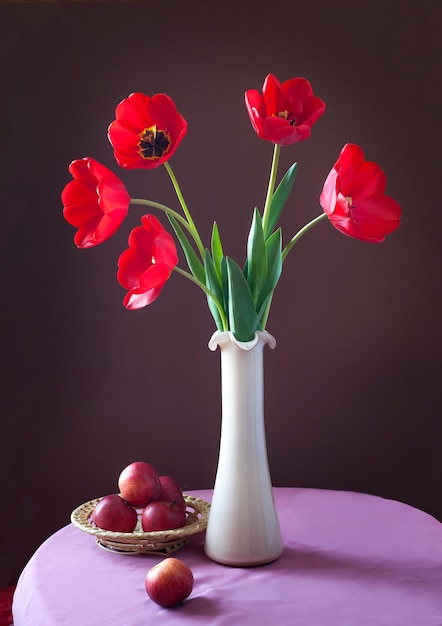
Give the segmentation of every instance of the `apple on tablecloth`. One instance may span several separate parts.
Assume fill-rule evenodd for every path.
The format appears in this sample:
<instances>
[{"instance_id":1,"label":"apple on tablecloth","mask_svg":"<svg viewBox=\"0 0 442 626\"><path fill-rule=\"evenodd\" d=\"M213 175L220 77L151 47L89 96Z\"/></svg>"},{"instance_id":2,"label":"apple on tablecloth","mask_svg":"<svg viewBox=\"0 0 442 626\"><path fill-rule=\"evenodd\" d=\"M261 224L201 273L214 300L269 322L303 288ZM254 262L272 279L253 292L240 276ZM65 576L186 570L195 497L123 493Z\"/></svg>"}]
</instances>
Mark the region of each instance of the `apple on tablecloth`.
<instances>
[{"instance_id":1,"label":"apple on tablecloth","mask_svg":"<svg viewBox=\"0 0 442 626\"><path fill-rule=\"evenodd\" d=\"M146 590L150 598L156 603L163 607L167 608L175 605L186 599L192 591L194 579L191 569L182 561L173 557L168 557L151 568L146 575L145 584Z\"/></svg>"}]
</instances>

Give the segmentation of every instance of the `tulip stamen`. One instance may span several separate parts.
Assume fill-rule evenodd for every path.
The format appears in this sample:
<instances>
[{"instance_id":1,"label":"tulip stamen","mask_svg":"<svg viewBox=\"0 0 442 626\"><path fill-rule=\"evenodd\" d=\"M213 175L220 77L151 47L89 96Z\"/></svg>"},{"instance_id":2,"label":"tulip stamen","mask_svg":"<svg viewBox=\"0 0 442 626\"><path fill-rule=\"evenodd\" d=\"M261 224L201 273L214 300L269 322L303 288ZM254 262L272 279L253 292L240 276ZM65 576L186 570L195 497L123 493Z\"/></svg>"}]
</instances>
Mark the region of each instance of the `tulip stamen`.
<instances>
[{"instance_id":1,"label":"tulip stamen","mask_svg":"<svg viewBox=\"0 0 442 626\"><path fill-rule=\"evenodd\" d=\"M283 111L279 112L278 111L277 116L283 119L288 121L292 127L293 126L297 123L296 117L293 116L293 113L286 110Z\"/></svg>"},{"instance_id":2,"label":"tulip stamen","mask_svg":"<svg viewBox=\"0 0 442 626\"><path fill-rule=\"evenodd\" d=\"M170 136L165 131L157 129L156 125L155 125L145 129L140 135L140 140L138 144L140 149L140 155L145 159L153 159L158 158L168 151L171 143Z\"/></svg>"}]
</instances>

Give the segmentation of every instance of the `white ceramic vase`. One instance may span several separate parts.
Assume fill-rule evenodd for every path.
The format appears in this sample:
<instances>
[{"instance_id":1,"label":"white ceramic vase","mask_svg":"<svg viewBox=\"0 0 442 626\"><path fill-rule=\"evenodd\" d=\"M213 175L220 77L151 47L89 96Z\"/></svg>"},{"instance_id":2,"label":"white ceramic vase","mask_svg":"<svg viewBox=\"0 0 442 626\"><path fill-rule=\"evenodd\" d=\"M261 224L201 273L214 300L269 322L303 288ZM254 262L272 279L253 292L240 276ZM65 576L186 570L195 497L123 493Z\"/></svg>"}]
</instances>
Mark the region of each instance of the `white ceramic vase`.
<instances>
[{"instance_id":1,"label":"white ceramic vase","mask_svg":"<svg viewBox=\"0 0 442 626\"><path fill-rule=\"evenodd\" d=\"M205 539L205 552L208 557L222 564L234 566L248 566L261 565L276 560L284 550L274 498L267 456L264 415L263 370L263 348L267 343L272 350L276 344L275 339L266 332L257 331L253 340L248 342L238 342L231 332L216 331L209 342L209 348L214 351L219 346L221 353L222 424L218 464L211 507Z\"/></svg>"}]
</instances>

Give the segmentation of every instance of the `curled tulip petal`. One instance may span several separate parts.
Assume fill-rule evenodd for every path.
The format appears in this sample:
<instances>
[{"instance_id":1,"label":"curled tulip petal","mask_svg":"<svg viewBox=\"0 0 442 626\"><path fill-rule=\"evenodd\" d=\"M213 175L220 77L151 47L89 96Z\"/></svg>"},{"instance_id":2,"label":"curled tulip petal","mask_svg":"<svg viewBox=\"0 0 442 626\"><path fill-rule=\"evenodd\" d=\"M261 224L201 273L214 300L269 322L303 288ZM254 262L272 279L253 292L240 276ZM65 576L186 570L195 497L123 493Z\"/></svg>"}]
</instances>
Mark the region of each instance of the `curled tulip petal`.
<instances>
[{"instance_id":1,"label":"curled tulip petal","mask_svg":"<svg viewBox=\"0 0 442 626\"><path fill-rule=\"evenodd\" d=\"M320 198L320 203L324 211L335 228L346 235L369 242L382 242L386 236L398 228L400 224L401 214L401 208L395 200L384 194L386 183L386 178L384 173L378 165L364 160L364 154L361 148L354 144L345 144L337 161L327 176Z\"/></svg>"},{"instance_id":2,"label":"curled tulip petal","mask_svg":"<svg viewBox=\"0 0 442 626\"><path fill-rule=\"evenodd\" d=\"M63 214L67 222L79 229L73 238L78 248L88 248L99 244L107 240L116 232L127 215L130 197L122 181L110 170L92 158L88 157L71 162L69 170L74 179L65 186L62 192Z\"/></svg>"},{"instance_id":3,"label":"curled tulip petal","mask_svg":"<svg viewBox=\"0 0 442 626\"><path fill-rule=\"evenodd\" d=\"M129 247L120 255L118 263L119 269L117 276L119 283L128 290L123 302L126 308L133 310L141 308L153 302L159 295L174 268L178 262L175 243L171 235L163 227L155 216L148 214L142 217L142 225L133 229L129 236Z\"/></svg>"}]
</instances>

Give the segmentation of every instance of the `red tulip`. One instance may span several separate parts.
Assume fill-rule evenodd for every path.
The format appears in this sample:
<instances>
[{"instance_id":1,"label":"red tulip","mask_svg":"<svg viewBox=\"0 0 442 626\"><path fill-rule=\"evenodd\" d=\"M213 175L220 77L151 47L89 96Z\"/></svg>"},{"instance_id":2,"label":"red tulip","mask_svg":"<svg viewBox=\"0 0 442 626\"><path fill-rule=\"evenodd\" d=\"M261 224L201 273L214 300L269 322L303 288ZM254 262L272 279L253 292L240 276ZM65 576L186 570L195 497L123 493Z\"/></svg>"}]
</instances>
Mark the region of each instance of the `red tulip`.
<instances>
[{"instance_id":1,"label":"red tulip","mask_svg":"<svg viewBox=\"0 0 442 626\"><path fill-rule=\"evenodd\" d=\"M88 248L102 243L116 232L127 215L130 197L122 181L110 170L92 158L88 157L71 162L69 170L74 179L65 186L61 196L64 207L63 213L67 222L79 229L74 237L75 244L80 248Z\"/></svg>"},{"instance_id":2,"label":"red tulip","mask_svg":"<svg viewBox=\"0 0 442 626\"><path fill-rule=\"evenodd\" d=\"M364 153L359 146L352 144L346 144L343 148L337 161L330 172L325 182L320 198L320 203L332 224L341 232L351 237L370 242L382 242L387 234L391 233L399 227L401 215L401 208L395 200L384 194L386 183L386 176L380 167L372 162L364 161Z\"/></svg>"},{"instance_id":3,"label":"red tulip","mask_svg":"<svg viewBox=\"0 0 442 626\"><path fill-rule=\"evenodd\" d=\"M156 167L171 158L187 131L187 122L178 112L174 103L171 98L164 94L157 94L151 97L140 93L132 93L129 97L121 101L116 108L116 120L111 123L108 130L108 137L114 149L114 154L118 164L126 169L134 169L138 168L151 169Z\"/></svg>"},{"instance_id":4,"label":"red tulip","mask_svg":"<svg viewBox=\"0 0 442 626\"><path fill-rule=\"evenodd\" d=\"M252 125L259 137L279 145L286 146L304 140L310 136L311 128L325 110L325 103L314 95L310 83L304 78L292 78L281 84L274 75L270 74L265 79L262 96L257 90L250 90L245 93L245 102Z\"/></svg>"},{"instance_id":5,"label":"red tulip","mask_svg":"<svg viewBox=\"0 0 442 626\"><path fill-rule=\"evenodd\" d=\"M120 255L118 263L119 269L117 276L119 283L125 288L129 290L123 302L126 308L133 310L141 308L153 302L159 295L174 268L178 262L175 243L171 235L163 227L155 216L148 214L141 217L142 225L133 229L129 236L129 248Z\"/></svg>"}]
</instances>

